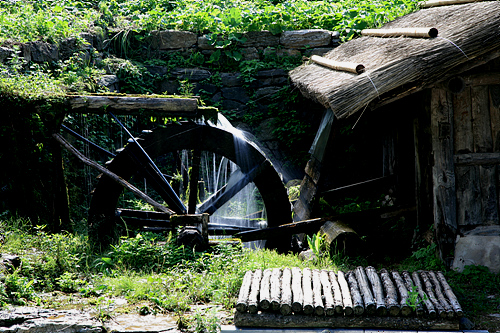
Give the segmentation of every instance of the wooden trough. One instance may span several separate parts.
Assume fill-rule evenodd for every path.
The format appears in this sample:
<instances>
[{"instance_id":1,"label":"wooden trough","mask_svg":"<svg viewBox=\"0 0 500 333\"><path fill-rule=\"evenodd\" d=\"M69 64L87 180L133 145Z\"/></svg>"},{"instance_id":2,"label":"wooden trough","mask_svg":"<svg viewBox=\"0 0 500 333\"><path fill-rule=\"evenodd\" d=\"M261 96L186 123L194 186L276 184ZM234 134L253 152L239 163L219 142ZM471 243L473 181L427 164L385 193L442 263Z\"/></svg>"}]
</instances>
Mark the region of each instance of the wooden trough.
<instances>
[{"instance_id":1,"label":"wooden trough","mask_svg":"<svg viewBox=\"0 0 500 333\"><path fill-rule=\"evenodd\" d=\"M406 271L400 272L383 269L379 271L370 266L365 268L361 266L350 272L322 270L303 268L279 268L249 271L245 274L238 298L234 320L235 326L246 327L302 328L311 327L344 328L374 328L428 330L459 330L459 318L463 316L462 308L442 272L428 271L421 271L410 273Z\"/></svg>"}]
</instances>

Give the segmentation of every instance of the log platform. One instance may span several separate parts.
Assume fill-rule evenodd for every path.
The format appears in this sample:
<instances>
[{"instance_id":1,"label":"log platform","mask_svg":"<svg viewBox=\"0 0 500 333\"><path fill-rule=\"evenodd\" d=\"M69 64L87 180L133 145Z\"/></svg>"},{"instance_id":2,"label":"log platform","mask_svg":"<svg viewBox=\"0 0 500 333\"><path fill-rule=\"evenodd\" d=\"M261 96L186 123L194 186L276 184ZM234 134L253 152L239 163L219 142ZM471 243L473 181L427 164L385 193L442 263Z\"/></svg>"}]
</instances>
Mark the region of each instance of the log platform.
<instances>
[{"instance_id":1,"label":"log platform","mask_svg":"<svg viewBox=\"0 0 500 333\"><path fill-rule=\"evenodd\" d=\"M268 274L263 274L260 270L246 272L234 318L235 327L290 328L366 328L408 330L458 330L460 318L463 312L452 290L441 272L421 271L410 274L406 272L390 272L385 269L377 271L374 267L359 267L349 272L292 268L268 270ZM276 295L270 297L277 304L273 307L255 298L255 295L268 295L270 289ZM248 276L253 276L252 289L248 285ZM442 315L436 315L436 308L442 309ZM409 299L416 299L416 303L410 304ZM254 286L259 287L264 291L254 290ZM256 303L260 306L250 310ZM269 277L271 270L274 279ZM420 297L408 297L413 294ZM248 300L249 304L240 304ZM403 283L402 275L407 281Z\"/></svg>"}]
</instances>

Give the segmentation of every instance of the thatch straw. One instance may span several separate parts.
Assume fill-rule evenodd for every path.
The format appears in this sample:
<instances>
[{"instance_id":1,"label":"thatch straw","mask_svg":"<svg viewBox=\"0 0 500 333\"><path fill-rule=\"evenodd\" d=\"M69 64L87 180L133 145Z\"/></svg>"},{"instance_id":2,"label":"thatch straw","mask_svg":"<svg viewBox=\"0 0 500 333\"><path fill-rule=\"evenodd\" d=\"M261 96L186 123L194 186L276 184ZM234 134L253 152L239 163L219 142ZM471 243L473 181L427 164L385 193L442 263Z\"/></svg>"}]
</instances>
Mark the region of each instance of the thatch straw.
<instances>
[{"instance_id":1,"label":"thatch straw","mask_svg":"<svg viewBox=\"0 0 500 333\"><path fill-rule=\"evenodd\" d=\"M500 50L500 1L490 1L444 7L429 8L407 15L387 24L383 27L388 29L399 28L432 26L439 30L440 37L430 39L408 38L390 38L360 37L347 42L327 53L324 57L336 61L346 61L365 64L367 71L359 76L352 73L332 71L316 64L303 65L290 72L291 79L304 95L332 109L338 118L344 118L356 112L385 93L404 85L410 88L426 86L438 81L451 69L479 56Z\"/></svg>"},{"instance_id":2,"label":"thatch straw","mask_svg":"<svg viewBox=\"0 0 500 333\"><path fill-rule=\"evenodd\" d=\"M428 38L432 37L433 38L438 36L438 30L434 28L397 28L395 29L365 29L361 31L361 35L365 36L380 37L398 37L402 36L409 37Z\"/></svg>"}]
</instances>

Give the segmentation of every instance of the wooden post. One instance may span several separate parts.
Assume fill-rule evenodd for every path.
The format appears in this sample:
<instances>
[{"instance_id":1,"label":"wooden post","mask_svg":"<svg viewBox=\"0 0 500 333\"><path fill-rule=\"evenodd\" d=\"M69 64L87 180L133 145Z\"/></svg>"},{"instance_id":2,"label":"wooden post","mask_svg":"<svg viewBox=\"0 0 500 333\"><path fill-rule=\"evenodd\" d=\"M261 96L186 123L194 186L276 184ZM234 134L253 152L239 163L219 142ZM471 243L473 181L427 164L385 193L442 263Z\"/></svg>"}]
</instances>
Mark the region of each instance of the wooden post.
<instances>
[{"instance_id":1,"label":"wooden post","mask_svg":"<svg viewBox=\"0 0 500 333\"><path fill-rule=\"evenodd\" d=\"M450 93L443 89L433 87L431 99L431 128L433 139L432 143L434 156L433 177L434 209L434 225L441 257L448 264L448 260L454 250L454 246L457 230L456 207L455 175L453 155L453 112Z\"/></svg>"},{"instance_id":2,"label":"wooden post","mask_svg":"<svg viewBox=\"0 0 500 333\"><path fill-rule=\"evenodd\" d=\"M322 299L322 287L319 270L315 269L312 271L313 293L313 301L314 311L316 315L320 316L324 315L324 307Z\"/></svg>"},{"instance_id":3,"label":"wooden post","mask_svg":"<svg viewBox=\"0 0 500 333\"><path fill-rule=\"evenodd\" d=\"M380 271L380 274L384 288L384 291L386 296L385 300L388 310L389 314L392 316L397 316L400 312L400 308L398 304L397 298L397 292L388 272L385 268Z\"/></svg>"},{"instance_id":4,"label":"wooden post","mask_svg":"<svg viewBox=\"0 0 500 333\"><path fill-rule=\"evenodd\" d=\"M373 315L376 311L376 303L371 290L365 270L362 266L358 266L355 270L355 274L363 299L365 308L368 314Z\"/></svg>"},{"instance_id":5,"label":"wooden post","mask_svg":"<svg viewBox=\"0 0 500 333\"><path fill-rule=\"evenodd\" d=\"M384 295L381 281L374 267L368 266L366 269L367 276L369 280L372 287L375 298L376 304L376 311L377 315L381 316L385 316L387 313L387 309L385 303Z\"/></svg>"},{"instance_id":6,"label":"wooden post","mask_svg":"<svg viewBox=\"0 0 500 333\"><path fill-rule=\"evenodd\" d=\"M272 272L271 279L271 306L273 311L278 311L280 308L280 303L281 285L280 280L281 274L281 270L278 268L274 268Z\"/></svg>"},{"instance_id":7,"label":"wooden post","mask_svg":"<svg viewBox=\"0 0 500 333\"><path fill-rule=\"evenodd\" d=\"M349 287L353 303L353 309L354 315L358 316L363 314L365 310L362 296L357 282L355 272L351 271L347 273L347 280L349 284Z\"/></svg>"},{"instance_id":8,"label":"wooden post","mask_svg":"<svg viewBox=\"0 0 500 333\"><path fill-rule=\"evenodd\" d=\"M400 301L401 313L403 316L407 316L411 314L412 311L407 302L408 300L408 291L402 278L398 272L396 271L392 271L391 274L396 284L400 297Z\"/></svg>"},{"instance_id":9,"label":"wooden post","mask_svg":"<svg viewBox=\"0 0 500 333\"><path fill-rule=\"evenodd\" d=\"M347 283L344 276L343 272L339 271L339 277L338 279L333 271L330 271L329 274L330 282L332 287L333 293L335 313L340 314L344 311L344 305L346 309L346 315L352 315L352 300L350 299L350 295ZM339 281L341 280L340 276L342 276L342 282Z\"/></svg>"},{"instance_id":10,"label":"wooden post","mask_svg":"<svg viewBox=\"0 0 500 333\"><path fill-rule=\"evenodd\" d=\"M252 280L252 282L250 292L248 299L248 309L249 313L257 313L258 309L258 298L261 281L262 275L262 270L258 269L253 273Z\"/></svg>"},{"instance_id":11,"label":"wooden post","mask_svg":"<svg viewBox=\"0 0 500 333\"><path fill-rule=\"evenodd\" d=\"M321 270L320 275L321 284L324 297L324 307L325 313L327 316L331 316L335 314L334 299L332 289L332 285L329 280L328 271L324 270Z\"/></svg>"}]
</instances>

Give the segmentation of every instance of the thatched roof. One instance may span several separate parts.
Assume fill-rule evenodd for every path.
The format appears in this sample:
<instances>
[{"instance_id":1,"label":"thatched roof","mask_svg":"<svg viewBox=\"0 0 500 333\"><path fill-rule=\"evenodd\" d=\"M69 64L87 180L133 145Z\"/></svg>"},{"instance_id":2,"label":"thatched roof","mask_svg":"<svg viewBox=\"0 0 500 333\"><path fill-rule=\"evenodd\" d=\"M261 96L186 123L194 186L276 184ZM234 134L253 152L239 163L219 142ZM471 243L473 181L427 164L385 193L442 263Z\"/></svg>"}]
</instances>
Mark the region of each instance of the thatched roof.
<instances>
[{"instance_id":1,"label":"thatched roof","mask_svg":"<svg viewBox=\"0 0 500 333\"><path fill-rule=\"evenodd\" d=\"M500 56L500 1L488 1L474 3L424 9L397 19L387 24L382 28L400 28L433 27L439 30L438 38L422 38L400 37L395 38L361 37L347 42L327 53L324 57L338 61L347 61L364 64L366 72L361 75L337 71L315 64L305 64L290 72L291 79L304 95L332 109L338 119L348 117L370 103L377 103L381 98L423 89L441 80L451 73L455 73L467 64L488 56L492 57Z\"/></svg>"}]
</instances>

